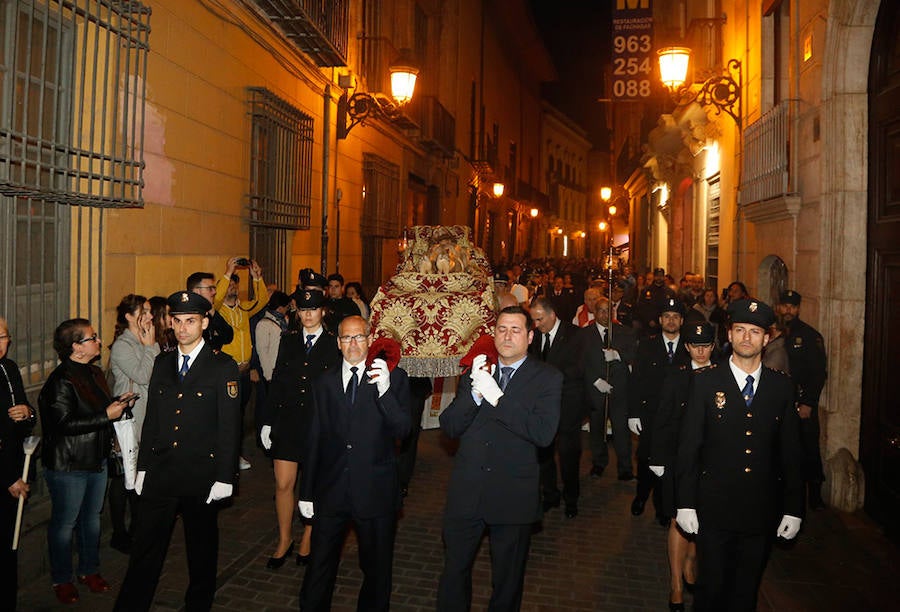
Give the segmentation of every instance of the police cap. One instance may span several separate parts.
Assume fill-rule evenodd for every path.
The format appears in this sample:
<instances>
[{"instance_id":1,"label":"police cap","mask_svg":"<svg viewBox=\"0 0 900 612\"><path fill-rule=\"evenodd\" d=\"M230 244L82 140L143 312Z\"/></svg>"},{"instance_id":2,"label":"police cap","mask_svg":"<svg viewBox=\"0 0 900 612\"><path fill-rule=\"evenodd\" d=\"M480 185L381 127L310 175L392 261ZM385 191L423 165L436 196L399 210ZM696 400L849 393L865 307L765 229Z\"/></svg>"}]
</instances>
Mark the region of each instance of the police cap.
<instances>
[{"instance_id":1,"label":"police cap","mask_svg":"<svg viewBox=\"0 0 900 612\"><path fill-rule=\"evenodd\" d=\"M300 289L313 286L323 289L328 285L327 279L322 275L309 268L304 268L299 273L299 279Z\"/></svg>"},{"instance_id":2,"label":"police cap","mask_svg":"<svg viewBox=\"0 0 900 612\"><path fill-rule=\"evenodd\" d=\"M683 303L679 300L675 298L669 297L662 301L659 307L659 316L666 312L674 312L682 316L685 314L685 308Z\"/></svg>"},{"instance_id":3,"label":"police cap","mask_svg":"<svg viewBox=\"0 0 900 612\"><path fill-rule=\"evenodd\" d=\"M713 344L715 337L715 329L713 325L707 321L704 321L682 326L681 335L685 342L694 345L700 345Z\"/></svg>"},{"instance_id":4,"label":"police cap","mask_svg":"<svg viewBox=\"0 0 900 612\"><path fill-rule=\"evenodd\" d=\"M298 309L314 309L324 307L326 299L323 292L315 290L301 288L294 292L291 297L294 301Z\"/></svg>"},{"instance_id":5,"label":"police cap","mask_svg":"<svg viewBox=\"0 0 900 612\"><path fill-rule=\"evenodd\" d=\"M740 323L751 324L767 330L775 322L775 317L773 309L768 305L761 301L754 299L742 299L734 302L729 306L728 311L732 323Z\"/></svg>"},{"instance_id":6,"label":"police cap","mask_svg":"<svg viewBox=\"0 0 900 612\"><path fill-rule=\"evenodd\" d=\"M508 284L509 280L507 274L501 271L496 271L493 276L493 280L495 284L500 283Z\"/></svg>"},{"instance_id":7,"label":"police cap","mask_svg":"<svg viewBox=\"0 0 900 612\"><path fill-rule=\"evenodd\" d=\"M212 305L207 299L200 295L191 291L180 291L170 295L167 299L167 304L171 315L189 314L206 314L212 309Z\"/></svg>"},{"instance_id":8,"label":"police cap","mask_svg":"<svg viewBox=\"0 0 900 612\"><path fill-rule=\"evenodd\" d=\"M779 297L779 304L791 304L796 306L800 305L802 297L799 293L793 290L786 290L780 292Z\"/></svg>"}]
</instances>

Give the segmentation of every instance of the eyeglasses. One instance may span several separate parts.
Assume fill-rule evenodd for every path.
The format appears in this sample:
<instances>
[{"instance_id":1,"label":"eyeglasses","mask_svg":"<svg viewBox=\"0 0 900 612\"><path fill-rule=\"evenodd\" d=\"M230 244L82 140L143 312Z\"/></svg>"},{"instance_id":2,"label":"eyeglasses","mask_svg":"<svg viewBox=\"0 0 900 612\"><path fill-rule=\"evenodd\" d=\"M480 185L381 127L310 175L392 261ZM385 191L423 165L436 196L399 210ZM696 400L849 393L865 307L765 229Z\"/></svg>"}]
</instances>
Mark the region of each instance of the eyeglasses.
<instances>
[{"instance_id":1,"label":"eyeglasses","mask_svg":"<svg viewBox=\"0 0 900 612\"><path fill-rule=\"evenodd\" d=\"M349 336L347 335L339 337L339 341L343 344L348 344L352 342L360 343L365 340L367 336L362 334L355 334L357 335Z\"/></svg>"},{"instance_id":2,"label":"eyeglasses","mask_svg":"<svg viewBox=\"0 0 900 612\"><path fill-rule=\"evenodd\" d=\"M95 333L94 335L90 336L78 341L76 341L76 343L81 344L85 344L89 342L98 342L99 340L99 336Z\"/></svg>"},{"instance_id":3,"label":"eyeglasses","mask_svg":"<svg viewBox=\"0 0 900 612\"><path fill-rule=\"evenodd\" d=\"M209 290L214 289L217 287L214 285L210 286L195 286L194 290L195 289L202 290Z\"/></svg>"}]
</instances>

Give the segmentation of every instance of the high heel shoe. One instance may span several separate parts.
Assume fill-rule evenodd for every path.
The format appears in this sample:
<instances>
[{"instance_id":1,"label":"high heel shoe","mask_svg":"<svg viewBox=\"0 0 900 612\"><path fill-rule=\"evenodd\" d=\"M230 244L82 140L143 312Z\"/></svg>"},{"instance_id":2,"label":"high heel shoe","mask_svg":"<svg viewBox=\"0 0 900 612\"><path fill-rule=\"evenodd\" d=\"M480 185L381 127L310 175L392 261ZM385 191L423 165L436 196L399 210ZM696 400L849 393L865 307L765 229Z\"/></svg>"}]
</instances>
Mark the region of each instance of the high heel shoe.
<instances>
[{"instance_id":1,"label":"high heel shoe","mask_svg":"<svg viewBox=\"0 0 900 612\"><path fill-rule=\"evenodd\" d=\"M306 566L310 563L311 554L303 555L298 553L296 556L296 564L299 566Z\"/></svg>"},{"instance_id":2,"label":"high heel shoe","mask_svg":"<svg viewBox=\"0 0 900 612\"><path fill-rule=\"evenodd\" d=\"M283 555L279 557L270 557L266 564L266 569L278 569L282 567L288 557L293 554L294 548L294 544L293 541Z\"/></svg>"}]
</instances>

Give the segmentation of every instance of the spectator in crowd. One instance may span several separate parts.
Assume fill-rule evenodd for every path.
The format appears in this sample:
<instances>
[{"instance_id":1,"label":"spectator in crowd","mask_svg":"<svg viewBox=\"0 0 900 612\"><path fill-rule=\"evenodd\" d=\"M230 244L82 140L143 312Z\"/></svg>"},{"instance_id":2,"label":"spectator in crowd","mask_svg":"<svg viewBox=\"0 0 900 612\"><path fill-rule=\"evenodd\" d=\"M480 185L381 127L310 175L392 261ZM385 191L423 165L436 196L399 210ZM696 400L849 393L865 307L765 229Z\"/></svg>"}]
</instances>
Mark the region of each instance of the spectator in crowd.
<instances>
[{"instance_id":1,"label":"spectator in crowd","mask_svg":"<svg viewBox=\"0 0 900 612\"><path fill-rule=\"evenodd\" d=\"M148 299L150 304L155 336L161 352L169 352L176 349L177 345L172 328L171 318L169 314L166 298L159 296L154 296Z\"/></svg>"},{"instance_id":2,"label":"spectator in crowd","mask_svg":"<svg viewBox=\"0 0 900 612\"><path fill-rule=\"evenodd\" d=\"M328 300L326 318L326 325L329 329L336 330L339 324L344 318L354 315L362 315L360 308L353 300L344 295L344 279L342 275L338 273L333 273L327 277L327 288L326 286Z\"/></svg>"},{"instance_id":3,"label":"spectator in crowd","mask_svg":"<svg viewBox=\"0 0 900 612\"><path fill-rule=\"evenodd\" d=\"M204 339L215 350L221 351L224 345L231 343L234 338L234 330L215 308L211 308L208 314L209 323L204 332ZM207 272L194 272L186 279L186 289L204 297L210 304L214 304L217 296L217 285L214 274Z\"/></svg>"},{"instance_id":4,"label":"spectator in crowd","mask_svg":"<svg viewBox=\"0 0 900 612\"><path fill-rule=\"evenodd\" d=\"M66 605L78 601L79 595L73 581L72 552L73 534L78 539L78 581L95 593L108 591L111 587L100 574L99 542L100 538L100 517L107 481L107 460L111 446L112 422L120 417L124 409L133 401L134 393L129 393L117 399L113 398L103 372L93 362L100 357L102 343L89 320L78 318L64 321L55 330L53 344L61 362L43 385L38 399L42 430L42 453L43 471L51 501L51 514L48 530L49 554L53 587L58 601Z\"/></svg>"},{"instance_id":5,"label":"spectator in crowd","mask_svg":"<svg viewBox=\"0 0 900 612\"><path fill-rule=\"evenodd\" d=\"M136 436L139 441L146 412L149 382L155 358L160 352L153 323L150 304L144 296L130 294L123 297L116 309L117 315L113 342L110 349L109 365L113 380L112 394L119 396L132 392L138 396L131 409ZM133 526L136 507L135 493L126 490L121 455L117 441L113 438L116 454L110 462L109 469L110 480L108 494L113 531L111 547L126 554L131 550L131 529L126 528L126 506L130 506Z\"/></svg>"},{"instance_id":6,"label":"spectator in crowd","mask_svg":"<svg viewBox=\"0 0 900 612\"><path fill-rule=\"evenodd\" d=\"M17 551L10 546L13 539L19 498L29 495L30 485L22 480L25 457L23 449L23 440L30 432L35 422L36 413L28 402L18 365L7 356L12 340L6 319L0 317L0 407L4 412L0 417L0 471L4 491L0 491L0 533L3 551L0 555L3 569L0 573L0 609L16 612L17 604L18 567Z\"/></svg>"},{"instance_id":7,"label":"spectator in crowd","mask_svg":"<svg viewBox=\"0 0 900 612\"><path fill-rule=\"evenodd\" d=\"M344 288L344 292L346 297L354 302L359 310L361 315L364 319L368 320L371 312L368 300L363 291L361 283L354 281L347 283Z\"/></svg>"},{"instance_id":8,"label":"spectator in crowd","mask_svg":"<svg viewBox=\"0 0 900 612\"><path fill-rule=\"evenodd\" d=\"M227 261L225 274L217 281L213 305L216 310L225 320L233 331L233 341L222 346L222 352L232 357L238 365L240 401L242 415L251 397L251 380L250 375L252 351L252 341L250 333L250 319L266 306L268 292L258 262L238 257L232 257ZM248 268L251 281L252 296L245 300L240 300L240 277L235 271L240 268ZM251 463L241 454L238 467L242 470L250 469ZM254 418L254 423L260 423L262 419Z\"/></svg>"}]
</instances>

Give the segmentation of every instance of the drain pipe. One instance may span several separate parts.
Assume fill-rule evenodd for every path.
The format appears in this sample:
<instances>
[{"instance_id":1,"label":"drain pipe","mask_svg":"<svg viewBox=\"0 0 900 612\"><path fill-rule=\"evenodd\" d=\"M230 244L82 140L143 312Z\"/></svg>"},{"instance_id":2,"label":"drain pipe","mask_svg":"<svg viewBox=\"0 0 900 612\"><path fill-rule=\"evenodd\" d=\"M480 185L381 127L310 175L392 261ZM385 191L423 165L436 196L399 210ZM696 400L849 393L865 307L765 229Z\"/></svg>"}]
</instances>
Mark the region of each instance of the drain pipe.
<instances>
[{"instance_id":1,"label":"drain pipe","mask_svg":"<svg viewBox=\"0 0 900 612\"><path fill-rule=\"evenodd\" d=\"M331 108L332 104L331 95L331 82L325 85L323 97L323 149L321 198L322 202L321 235L321 259L320 264L321 274L327 276L328 237L329 178L331 147Z\"/></svg>"}]
</instances>

